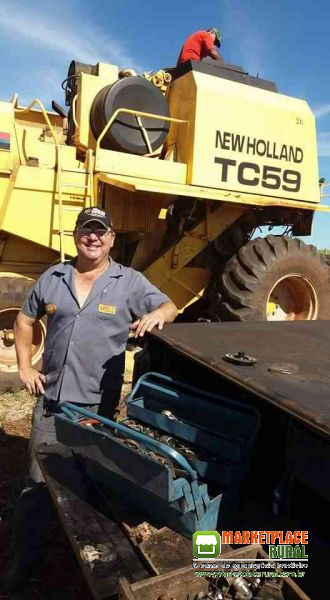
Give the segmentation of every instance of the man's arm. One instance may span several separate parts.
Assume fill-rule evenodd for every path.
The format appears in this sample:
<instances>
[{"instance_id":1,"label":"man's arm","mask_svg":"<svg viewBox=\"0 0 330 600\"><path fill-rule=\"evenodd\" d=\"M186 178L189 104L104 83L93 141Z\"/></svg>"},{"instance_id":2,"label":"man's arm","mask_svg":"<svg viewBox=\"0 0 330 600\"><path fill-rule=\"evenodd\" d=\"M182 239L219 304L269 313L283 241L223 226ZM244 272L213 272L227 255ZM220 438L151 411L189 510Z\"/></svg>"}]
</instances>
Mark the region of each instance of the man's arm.
<instances>
[{"instance_id":1,"label":"man's arm","mask_svg":"<svg viewBox=\"0 0 330 600\"><path fill-rule=\"evenodd\" d=\"M209 54L214 60L221 61L223 64L224 62L224 61L220 54L219 54L215 48L214 46L213 48L209 50Z\"/></svg>"},{"instance_id":2,"label":"man's arm","mask_svg":"<svg viewBox=\"0 0 330 600\"><path fill-rule=\"evenodd\" d=\"M178 311L175 305L172 301L168 301L161 304L154 310L141 317L132 324L130 328L131 330L135 331L135 338L142 337L145 333L151 331L156 325L161 331L165 322L173 322L177 315Z\"/></svg>"},{"instance_id":3,"label":"man's arm","mask_svg":"<svg viewBox=\"0 0 330 600\"><path fill-rule=\"evenodd\" d=\"M46 380L45 376L32 367L32 352L33 330L34 325L37 319L27 316L20 310L14 324L15 342L16 351L18 363L18 369L20 380L27 388L30 394L44 393L44 388L43 384Z\"/></svg>"}]
</instances>

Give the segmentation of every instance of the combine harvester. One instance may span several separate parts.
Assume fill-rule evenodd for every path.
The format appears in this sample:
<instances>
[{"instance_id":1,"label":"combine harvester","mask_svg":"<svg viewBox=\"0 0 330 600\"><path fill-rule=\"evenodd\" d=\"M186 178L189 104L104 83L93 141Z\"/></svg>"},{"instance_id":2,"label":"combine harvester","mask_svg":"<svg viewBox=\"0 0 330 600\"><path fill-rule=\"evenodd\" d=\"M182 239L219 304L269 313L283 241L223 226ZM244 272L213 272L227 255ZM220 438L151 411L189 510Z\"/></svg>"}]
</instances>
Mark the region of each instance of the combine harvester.
<instances>
[{"instance_id":1,"label":"combine harvester","mask_svg":"<svg viewBox=\"0 0 330 600\"><path fill-rule=\"evenodd\" d=\"M39 460L52 495L95 598L104 598L116 590L120 574L137 580L161 572L166 579L150 578L131 586L127 581L121 582L122 599L158 600L174 581L170 597L182 599L204 592L203 578L197 579L191 567L191 534L196 530L309 530L311 549L310 579L303 587L317 599L326 596L325 568L328 554L329 460L329 326L317 320L330 318L329 269L315 249L294 236L310 235L315 210L329 210L321 205L314 117L306 102L278 94L274 83L250 76L236 66L190 62L174 69L139 76L110 64L84 65L72 61L64 84L68 114L54 102L54 112L46 112L38 99L26 108L19 107L17 98L0 106L1 132L1 338L0 365L3 386L15 385L17 373L12 326L23 297L35 278L52 262L75 255L72 234L76 216L83 207L100 206L111 212L117 234L114 259L140 270L181 308L180 322L148 335L147 344L136 363L135 384L128 400L128 418L117 424L69 403L56 418L58 440L70 449L62 457L57 444L40 450ZM289 579L281 589L252 588L251 582L245 581L245 598L305 599L305 594ZM128 524L139 508L159 529L138 545ZM120 524L93 511L88 502L101 484L103 498ZM35 366L41 358L46 325L41 321L35 328L33 359ZM253 238L257 227L286 226L287 235ZM89 566L85 547L105 554L107 569L101 560ZM85 500L71 490L83 474L86 479ZM248 547L246 557L264 556L260 547ZM175 547L179 555L176 565L186 567L181 573L172 573ZM198 319L241 323L190 323ZM238 590L232 589L226 597L238 598ZM265 321L299 321L291 323L270 323Z\"/></svg>"},{"instance_id":2,"label":"combine harvester","mask_svg":"<svg viewBox=\"0 0 330 600\"><path fill-rule=\"evenodd\" d=\"M305 101L278 94L274 83L250 76L237 66L189 62L177 68L139 76L109 64L86 65L72 61L64 86L68 114L53 101L54 112L46 111L37 98L26 108L20 108L16 94L10 102L0 102L0 292L1 323L0 370L2 389L15 386L18 380L14 345L13 322L25 294L39 274L55 261L72 256L75 251L71 235L77 213L84 207L98 205L110 211L117 233L114 259L141 271L174 301L182 312L180 320L191 321L202 318L214 321L279 320L312 320L330 318L329 271L313 246L306 245L296 236L310 235L314 211L327 209L320 201L315 122L312 112ZM33 364L37 366L42 356L46 324L41 321L34 330ZM289 235L252 238L256 228L263 226L286 226Z\"/></svg>"}]
</instances>

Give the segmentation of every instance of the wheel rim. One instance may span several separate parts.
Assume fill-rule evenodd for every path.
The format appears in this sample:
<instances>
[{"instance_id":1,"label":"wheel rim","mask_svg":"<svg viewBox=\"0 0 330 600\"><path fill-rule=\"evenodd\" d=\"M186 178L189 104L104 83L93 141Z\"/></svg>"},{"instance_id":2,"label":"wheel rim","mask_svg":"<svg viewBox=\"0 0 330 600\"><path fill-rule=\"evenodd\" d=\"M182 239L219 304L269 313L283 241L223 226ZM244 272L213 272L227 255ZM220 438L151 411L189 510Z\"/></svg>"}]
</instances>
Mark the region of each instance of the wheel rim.
<instances>
[{"instance_id":1,"label":"wheel rim","mask_svg":"<svg viewBox=\"0 0 330 600\"><path fill-rule=\"evenodd\" d=\"M309 279L299 274L293 273L284 276L275 283L268 297L266 310L267 320L271 321L294 320L316 320L318 313L318 301L316 291L313 285Z\"/></svg>"},{"instance_id":2,"label":"wheel rim","mask_svg":"<svg viewBox=\"0 0 330 600\"><path fill-rule=\"evenodd\" d=\"M15 349L15 339L13 329L14 323L20 308L10 307L4 309L0 310L0 371L14 373L18 371L17 361ZM46 329L42 321L37 321L34 326L33 331L32 354L32 365L35 365L41 357L44 349L44 345Z\"/></svg>"}]
</instances>

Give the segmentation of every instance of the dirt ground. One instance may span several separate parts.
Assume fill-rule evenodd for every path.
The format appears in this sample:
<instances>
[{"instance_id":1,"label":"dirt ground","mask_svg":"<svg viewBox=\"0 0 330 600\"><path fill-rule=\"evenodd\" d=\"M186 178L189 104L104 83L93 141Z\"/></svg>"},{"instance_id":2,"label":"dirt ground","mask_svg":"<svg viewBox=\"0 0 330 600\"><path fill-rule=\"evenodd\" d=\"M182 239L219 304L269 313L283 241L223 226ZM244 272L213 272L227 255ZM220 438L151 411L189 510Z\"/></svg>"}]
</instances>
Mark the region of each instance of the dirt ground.
<instances>
[{"instance_id":1,"label":"dirt ground","mask_svg":"<svg viewBox=\"0 0 330 600\"><path fill-rule=\"evenodd\" d=\"M0 558L0 600L9 598L23 600L91 600L92 597L86 584L65 533L59 520L54 523L54 527L49 532L49 540L43 561L34 576L25 588L16 594L7 595L2 584L5 571L12 558L12 532L15 501L24 485L27 468L27 450L31 424L31 418L35 401L26 391L21 391L15 394L8 393L0 395ZM122 395L122 399L130 392L133 357L129 352Z\"/></svg>"}]
</instances>

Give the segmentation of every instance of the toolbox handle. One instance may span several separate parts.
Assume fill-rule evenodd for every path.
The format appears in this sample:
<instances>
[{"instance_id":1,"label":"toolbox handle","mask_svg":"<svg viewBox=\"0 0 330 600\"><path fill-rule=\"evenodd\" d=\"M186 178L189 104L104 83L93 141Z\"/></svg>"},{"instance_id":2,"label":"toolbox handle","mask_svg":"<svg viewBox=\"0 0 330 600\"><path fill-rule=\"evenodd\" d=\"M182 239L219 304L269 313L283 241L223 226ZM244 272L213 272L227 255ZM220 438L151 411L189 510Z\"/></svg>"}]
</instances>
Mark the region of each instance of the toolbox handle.
<instances>
[{"instance_id":1,"label":"toolbox handle","mask_svg":"<svg viewBox=\"0 0 330 600\"><path fill-rule=\"evenodd\" d=\"M143 445L155 450L173 460L191 476L192 480L197 480L197 472L193 469L189 463L179 452L163 443L159 442L151 437L136 431L129 427L96 414L93 412L68 402L66 402L61 405L61 411L73 421L75 421L75 417L74 412L98 421L102 423L113 430L117 430L132 439L142 443Z\"/></svg>"},{"instance_id":2,"label":"toolbox handle","mask_svg":"<svg viewBox=\"0 0 330 600\"><path fill-rule=\"evenodd\" d=\"M221 398L230 407L239 407L244 412L250 416L255 417L259 424L260 422L260 415L258 411L252 407L247 406L240 402L219 394L215 394L211 392L198 388L159 372L150 371L143 374L137 381L128 395L126 399L127 404L134 400L140 386L143 382L149 378L154 379L154 385L157 386L157 379L160 380L160 383L165 382L179 386L184 391L202 394L205 399L217 399Z\"/></svg>"},{"instance_id":3,"label":"toolbox handle","mask_svg":"<svg viewBox=\"0 0 330 600\"><path fill-rule=\"evenodd\" d=\"M127 403L128 403L133 400L136 393L139 387L144 380L151 376L162 380L168 382L172 383L176 383L176 382L173 378L158 372L149 371L149 372L144 373L136 382L127 398ZM186 384L182 384L185 388L195 390L195 388L191 388L191 386L187 386ZM180 383L181 385L181 382L177 382Z\"/></svg>"}]
</instances>

